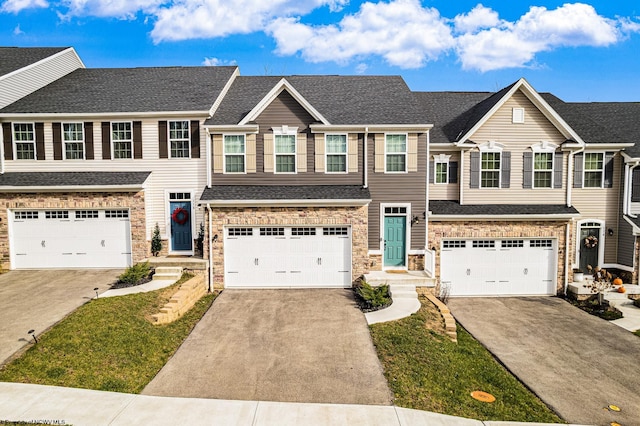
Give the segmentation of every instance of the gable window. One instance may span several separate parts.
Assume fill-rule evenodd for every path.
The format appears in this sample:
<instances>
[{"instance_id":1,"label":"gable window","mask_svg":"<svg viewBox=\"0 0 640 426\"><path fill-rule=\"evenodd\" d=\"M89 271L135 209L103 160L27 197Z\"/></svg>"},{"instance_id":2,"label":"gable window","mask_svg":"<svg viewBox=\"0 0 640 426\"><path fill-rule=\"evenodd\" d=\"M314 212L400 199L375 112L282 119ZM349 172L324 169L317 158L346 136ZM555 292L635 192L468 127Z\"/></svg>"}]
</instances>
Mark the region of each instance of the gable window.
<instances>
[{"instance_id":1,"label":"gable window","mask_svg":"<svg viewBox=\"0 0 640 426\"><path fill-rule=\"evenodd\" d=\"M13 137L15 144L15 158L19 160L27 159L35 159L35 136L33 123L13 123Z\"/></svg>"},{"instance_id":2,"label":"gable window","mask_svg":"<svg viewBox=\"0 0 640 426\"><path fill-rule=\"evenodd\" d=\"M296 173L296 135L275 135L275 173Z\"/></svg>"},{"instance_id":3,"label":"gable window","mask_svg":"<svg viewBox=\"0 0 640 426\"><path fill-rule=\"evenodd\" d=\"M407 134L387 134L385 137L385 172L407 172Z\"/></svg>"},{"instance_id":4,"label":"gable window","mask_svg":"<svg viewBox=\"0 0 640 426\"><path fill-rule=\"evenodd\" d=\"M481 161L480 180L481 188L500 188L500 170L501 152L481 152Z\"/></svg>"},{"instance_id":5,"label":"gable window","mask_svg":"<svg viewBox=\"0 0 640 426\"><path fill-rule=\"evenodd\" d=\"M190 135L189 126L189 121L169 121L169 136L170 152L171 158L189 158Z\"/></svg>"},{"instance_id":6,"label":"gable window","mask_svg":"<svg viewBox=\"0 0 640 426\"><path fill-rule=\"evenodd\" d=\"M111 122L112 131L113 159L123 159L132 158L132 122Z\"/></svg>"},{"instance_id":7,"label":"gable window","mask_svg":"<svg viewBox=\"0 0 640 426\"><path fill-rule=\"evenodd\" d=\"M604 171L604 153L584 153L584 187L594 187L598 188L602 187Z\"/></svg>"},{"instance_id":8,"label":"gable window","mask_svg":"<svg viewBox=\"0 0 640 426\"><path fill-rule=\"evenodd\" d=\"M62 135L63 135L65 159L84 159L84 138L83 123L63 123L63 130Z\"/></svg>"},{"instance_id":9,"label":"gable window","mask_svg":"<svg viewBox=\"0 0 640 426\"><path fill-rule=\"evenodd\" d=\"M553 153L534 153L534 167L533 174L534 172L533 187L536 188L552 188L553 164Z\"/></svg>"},{"instance_id":10,"label":"gable window","mask_svg":"<svg viewBox=\"0 0 640 426\"><path fill-rule=\"evenodd\" d=\"M347 135L325 135L326 147L326 173L347 173Z\"/></svg>"},{"instance_id":11,"label":"gable window","mask_svg":"<svg viewBox=\"0 0 640 426\"><path fill-rule=\"evenodd\" d=\"M512 111L512 123L517 124L521 124L525 122L525 113L524 108L513 108Z\"/></svg>"},{"instance_id":12,"label":"gable window","mask_svg":"<svg viewBox=\"0 0 640 426\"><path fill-rule=\"evenodd\" d=\"M224 153L225 173L245 173L245 156L246 152L245 139L245 135L224 135Z\"/></svg>"}]
</instances>

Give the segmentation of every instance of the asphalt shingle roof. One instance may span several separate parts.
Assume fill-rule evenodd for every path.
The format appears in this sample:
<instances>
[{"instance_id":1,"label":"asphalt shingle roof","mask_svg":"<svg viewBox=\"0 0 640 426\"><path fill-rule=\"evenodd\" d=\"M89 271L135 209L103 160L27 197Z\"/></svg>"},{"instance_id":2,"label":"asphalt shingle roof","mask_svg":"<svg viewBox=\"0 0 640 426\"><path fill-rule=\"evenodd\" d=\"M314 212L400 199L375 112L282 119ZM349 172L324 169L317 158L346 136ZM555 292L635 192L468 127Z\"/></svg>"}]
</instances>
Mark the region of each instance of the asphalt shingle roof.
<instances>
[{"instance_id":1,"label":"asphalt shingle roof","mask_svg":"<svg viewBox=\"0 0 640 426\"><path fill-rule=\"evenodd\" d=\"M73 187L92 186L119 186L142 185L151 173L147 171L138 171L136 172L8 172L0 175L0 188L5 187L42 187L69 186Z\"/></svg>"},{"instance_id":2,"label":"asphalt shingle roof","mask_svg":"<svg viewBox=\"0 0 640 426\"><path fill-rule=\"evenodd\" d=\"M237 67L201 67L114 68L92 69L78 69L43 88L17 101L1 110L0 113L88 113L188 111L208 111L215 101Z\"/></svg>"},{"instance_id":3,"label":"asphalt shingle roof","mask_svg":"<svg viewBox=\"0 0 640 426\"><path fill-rule=\"evenodd\" d=\"M424 115L422 109L414 95L400 76L332 76L311 75L307 76L243 76L236 78L227 95L212 118L205 123L212 125L230 125L237 124L284 78L324 117L332 124L422 124L431 122L430 117Z\"/></svg>"},{"instance_id":4,"label":"asphalt shingle roof","mask_svg":"<svg viewBox=\"0 0 640 426\"><path fill-rule=\"evenodd\" d=\"M433 215L449 215L472 216L483 216L520 215L574 215L580 213L573 207L568 207L565 205L555 205L535 204L531 205L507 204L460 205L458 201L440 200L431 200L429 203L429 209Z\"/></svg>"},{"instance_id":5,"label":"asphalt shingle roof","mask_svg":"<svg viewBox=\"0 0 640 426\"><path fill-rule=\"evenodd\" d=\"M0 47L0 76L5 75L30 65L64 50L68 49L68 47L35 47L31 48L15 47Z\"/></svg>"},{"instance_id":6,"label":"asphalt shingle roof","mask_svg":"<svg viewBox=\"0 0 640 426\"><path fill-rule=\"evenodd\" d=\"M201 197L201 201L212 201L241 200L245 201L258 200L371 200L369 189L356 185L245 185L218 185L205 189Z\"/></svg>"}]
</instances>

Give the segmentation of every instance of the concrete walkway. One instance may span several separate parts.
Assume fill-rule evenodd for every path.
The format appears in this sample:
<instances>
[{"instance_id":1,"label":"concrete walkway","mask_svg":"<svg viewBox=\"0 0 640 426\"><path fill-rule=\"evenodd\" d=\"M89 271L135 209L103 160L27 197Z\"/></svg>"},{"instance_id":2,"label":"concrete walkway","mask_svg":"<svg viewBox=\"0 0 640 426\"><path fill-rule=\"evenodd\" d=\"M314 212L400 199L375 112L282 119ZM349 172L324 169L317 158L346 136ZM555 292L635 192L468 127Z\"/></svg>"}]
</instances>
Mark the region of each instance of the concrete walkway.
<instances>
[{"instance_id":1,"label":"concrete walkway","mask_svg":"<svg viewBox=\"0 0 640 426\"><path fill-rule=\"evenodd\" d=\"M480 421L391 406L326 404L293 403L159 397L37 385L10 383L0 383L0 422L4 420L29 422L36 420L50 424L72 424L76 426L183 425L198 426L210 425L259 426L276 426L302 425L311 426L342 425L401 426L496 426L523 425L525 423Z\"/></svg>"},{"instance_id":2,"label":"concrete walkway","mask_svg":"<svg viewBox=\"0 0 640 426\"><path fill-rule=\"evenodd\" d=\"M153 291L164 288L168 287L176 282L176 280L153 280L143 284L135 286L116 289L111 289L104 292L99 295L99 297L113 297L126 295L147 292Z\"/></svg>"}]
</instances>

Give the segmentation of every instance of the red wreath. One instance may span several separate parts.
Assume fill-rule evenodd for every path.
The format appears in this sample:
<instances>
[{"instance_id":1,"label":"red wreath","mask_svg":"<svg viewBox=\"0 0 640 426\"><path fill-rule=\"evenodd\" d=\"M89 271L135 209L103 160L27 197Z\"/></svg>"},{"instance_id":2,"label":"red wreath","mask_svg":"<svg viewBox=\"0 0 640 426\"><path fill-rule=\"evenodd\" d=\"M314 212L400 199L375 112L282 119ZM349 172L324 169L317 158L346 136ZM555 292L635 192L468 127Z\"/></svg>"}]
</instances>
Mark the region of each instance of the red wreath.
<instances>
[{"instance_id":1,"label":"red wreath","mask_svg":"<svg viewBox=\"0 0 640 426\"><path fill-rule=\"evenodd\" d=\"M173 211L172 216L172 220L176 223L180 225L184 225L188 221L189 217L189 215L188 211L181 207L178 207Z\"/></svg>"}]
</instances>

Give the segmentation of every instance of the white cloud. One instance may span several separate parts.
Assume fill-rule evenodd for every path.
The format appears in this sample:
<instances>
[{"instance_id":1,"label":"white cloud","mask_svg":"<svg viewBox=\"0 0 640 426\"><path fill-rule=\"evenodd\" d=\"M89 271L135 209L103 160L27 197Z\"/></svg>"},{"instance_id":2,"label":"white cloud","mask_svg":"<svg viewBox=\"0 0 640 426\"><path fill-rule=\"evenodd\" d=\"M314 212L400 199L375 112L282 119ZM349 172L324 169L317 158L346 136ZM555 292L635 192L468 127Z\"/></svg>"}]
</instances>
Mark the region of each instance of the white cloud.
<instances>
[{"instance_id":1,"label":"white cloud","mask_svg":"<svg viewBox=\"0 0 640 426\"><path fill-rule=\"evenodd\" d=\"M17 13L21 11L26 9L39 8L45 8L49 7L49 3L45 0L6 0L1 4L0 11L4 12Z\"/></svg>"},{"instance_id":2,"label":"white cloud","mask_svg":"<svg viewBox=\"0 0 640 426\"><path fill-rule=\"evenodd\" d=\"M59 12L60 16L67 19L71 17L78 16L112 17L126 19L133 19L138 12L153 13L161 4L167 2L164 0L61 0L60 3L66 10L66 12Z\"/></svg>"},{"instance_id":3,"label":"white cloud","mask_svg":"<svg viewBox=\"0 0 640 426\"><path fill-rule=\"evenodd\" d=\"M472 33L480 29L494 27L500 25L501 21L497 12L480 4L479 4L466 14L457 15L453 20L455 30L459 33Z\"/></svg>"},{"instance_id":4,"label":"white cloud","mask_svg":"<svg viewBox=\"0 0 640 426\"><path fill-rule=\"evenodd\" d=\"M352 59L375 55L382 56L389 64L405 68L419 68L430 60L434 60L441 54L454 46L454 40L449 27L436 9L430 8L423 8L418 0L393 0L387 3L382 2L378 3L364 2L357 14L345 16L337 25L312 26L301 23L297 18L279 18L270 23L265 30L276 39L277 47L276 52L284 56L299 53L310 62L332 61L345 64Z\"/></svg>"},{"instance_id":5,"label":"white cloud","mask_svg":"<svg viewBox=\"0 0 640 426\"><path fill-rule=\"evenodd\" d=\"M236 60L223 60L218 58L212 57L210 58L205 58L203 62L202 61L202 65L207 66L220 66L235 65L237 64Z\"/></svg>"},{"instance_id":6,"label":"white cloud","mask_svg":"<svg viewBox=\"0 0 640 426\"><path fill-rule=\"evenodd\" d=\"M22 31L19 24L14 28L13 33L15 35L20 35L24 34L24 31Z\"/></svg>"},{"instance_id":7,"label":"white cloud","mask_svg":"<svg viewBox=\"0 0 640 426\"><path fill-rule=\"evenodd\" d=\"M363 74L367 71L368 67L368 65L364 63L360 63L355 67L356 74Z\"/></svg>"}]
</instances>

